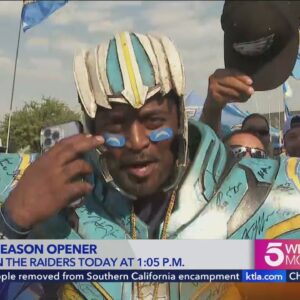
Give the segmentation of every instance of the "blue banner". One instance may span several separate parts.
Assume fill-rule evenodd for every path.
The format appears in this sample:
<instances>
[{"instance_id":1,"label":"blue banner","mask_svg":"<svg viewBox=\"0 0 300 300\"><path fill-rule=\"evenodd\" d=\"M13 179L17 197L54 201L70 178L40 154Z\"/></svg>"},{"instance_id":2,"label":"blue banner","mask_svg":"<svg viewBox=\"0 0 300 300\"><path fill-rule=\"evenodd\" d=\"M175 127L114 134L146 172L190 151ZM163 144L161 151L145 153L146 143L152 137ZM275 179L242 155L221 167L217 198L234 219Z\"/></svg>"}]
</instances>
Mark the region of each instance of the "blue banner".
<instances>
[{"instance_id":1,"label":"blue banner","mask_svg":"<svg viewBox=\"0 0 300 300\"><path fill-rule=\"evenodd\" d=\"M26 32L25 31L38 24L41 22L58 9L67 3L67 0L62 0L44 1L36 0L34 1L24 1L22 12L23 31Z\"/></svg>"},{"instance_id":2,"label":"blue banner","mask_svg":"<svg viewBox=\"0 0 300 300\"><path fill-rule=\"evenodd\" d=\"M152 270L148 269L144 270L110 270L106 269L92 270L61 270L55 269L53 270L0 270L0 288L4 286L7 282L68 282L90 282L94 281L105 282L251 282L255 283L260 282L300 282L300 270L294 270L212 270Z\"/></svg>"},{"instance_id":3,"label":"blue banner","mask_svg":"<svg viewBox=\"0 0 300 300\"><path fill-rule=\"evenodd\" d=\"M0 284L7 282L43 282L47 281L56 282L88 282L92 281L111 282L240 282L242 277L242 270L9 270L0 270Z\"/></svg>"}]
</instances>

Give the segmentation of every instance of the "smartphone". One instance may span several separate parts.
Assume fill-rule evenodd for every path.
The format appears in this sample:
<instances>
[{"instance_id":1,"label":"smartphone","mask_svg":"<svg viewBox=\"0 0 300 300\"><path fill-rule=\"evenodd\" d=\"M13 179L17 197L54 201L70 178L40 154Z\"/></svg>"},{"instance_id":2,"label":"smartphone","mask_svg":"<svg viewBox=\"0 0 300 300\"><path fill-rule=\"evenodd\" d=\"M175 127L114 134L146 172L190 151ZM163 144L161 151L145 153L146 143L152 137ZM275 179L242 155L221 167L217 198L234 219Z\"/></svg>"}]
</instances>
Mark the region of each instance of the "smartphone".
<instances>
[{"instance_id":1,"label":"smartphone","mask_svg":"<svg viewBox=\"0 0 300 300\"><path fill-rule=\"evenodd\" d=\"M42 129L40 135L40 140L41 148L43 153L50 149L52 147L58 142L65 138L78 134L83 133L83 126L81 122L79 121L70 121L72 122L65 123L58 125L47 127ZM81 198L74 201L70 204L69 203L68 207L76 208L82 205L83 203L84 198ZM79 178L76 180L84 180L83 178Z\"/></svg>"},{"instance_id":2,"label":"smartphone","mask_svg":"<svg viewBox=\"0 0 300 300\"><path fill-rule=\"evenodd\" d=\"M42 152L45 152L55 145L58 142L63 139L83 132L83 126L81 122L79 121L72 121L70 122L61 124L44 128L41 131L40 137L40 141Z\"/></svg>"}]
</instances>

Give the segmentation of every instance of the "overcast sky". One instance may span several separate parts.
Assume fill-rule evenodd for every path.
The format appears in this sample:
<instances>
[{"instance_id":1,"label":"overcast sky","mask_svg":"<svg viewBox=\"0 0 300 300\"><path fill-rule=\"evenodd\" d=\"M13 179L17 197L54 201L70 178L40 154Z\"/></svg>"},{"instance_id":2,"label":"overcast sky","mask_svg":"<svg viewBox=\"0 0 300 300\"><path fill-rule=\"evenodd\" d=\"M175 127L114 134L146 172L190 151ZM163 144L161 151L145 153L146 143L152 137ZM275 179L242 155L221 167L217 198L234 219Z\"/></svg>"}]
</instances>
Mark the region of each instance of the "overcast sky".
<instances>
[{"instance_id":1,"label":"overcast sky","mask_svg":"<svg viewBox=\"0 0 300 300\"><path fill-rule=\"evenodd\" d=\"M186 1L182 2L142 1L113 1L109 2L99 1L70 1L41 24L34 27L21 36L14 102L14 108L21 108L25 101L38 100L43 96L60 98L73 108L77 107L76 93L73 79L72 68L73 53L81 48L93 47L103 40L111 37L113 33L123 30L128 30L140 32L160 32L169 36L176 44L182 56L185 67L187 79L187 86L186 95L194 89L201 97L206 98L208 76L216 69L224 67L223 56L223 32L220 25L220 18L223 5L223 1ZM22 5L22 1L0 1L0 76L1 106L0 117L9 110L15 52L16 48L18 27ZM265 112L282 110L282 95L281 88L272 91L256 93L248 103L241 106L242 110ZM300 97L299 81L290 78L289 83L293 87L294 96L289 102L290 108L300 110Z\"/></svg>"}]
</instances>

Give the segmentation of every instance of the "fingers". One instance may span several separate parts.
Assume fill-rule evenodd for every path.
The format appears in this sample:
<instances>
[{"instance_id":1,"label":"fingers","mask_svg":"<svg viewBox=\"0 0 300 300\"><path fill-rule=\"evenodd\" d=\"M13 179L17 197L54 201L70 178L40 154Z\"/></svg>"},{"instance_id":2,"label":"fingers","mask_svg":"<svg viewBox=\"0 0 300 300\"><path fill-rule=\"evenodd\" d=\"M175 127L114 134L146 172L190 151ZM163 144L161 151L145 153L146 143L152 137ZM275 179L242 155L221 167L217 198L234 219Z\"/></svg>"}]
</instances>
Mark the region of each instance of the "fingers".
<instances>
[{"instance_id":1,"label":"fingers","mask_svg":"<svg viewBox=\"0 0 300 300\"><path fill-rule=\"evenodd\" d=\"M210 76L209 81L209 95L219 103L222 107L228 103L233 102L244 102L248 100L250 96L255 92L252 86L253 82L250 77L236 70L222 69L217 69L214 74Z\"/></svg>"},{"instance_id":2,"label":"fingers","mask_svg":"<svg viewBox=\"0 0 300 300\"><path fill-rule=\"evenodd\" d=\"M236 78L242 82L243 82L248 85L249 85L249 86L253 84L253 81L249 76L245 75L238 75L234 78Z\"/></svg>"},{"instance_id":3,"label":"fingers","mask_svg":"<svg viewBox=\"0 0 300 300\"><path fill-rule=\"evenodd\" d=\"M250 86L244 82L235 77L226 77L218 83L220 86L235 90L236 93L240 94L244 94L250 96L254 93L254 89Z\"/></svg>"},{"instance_id":4,"label":"fingers","mask_svg":"<svg viewBox=\"0 0 300 300\"><path fill-rule=\"evenodd\" d=\"M65 189L66 197L67 200L68 198L68 203L72 202L92 192L93 186L90 184L84 181L76 181L78 182L74 182L67 185Z\"/></svg>"},{"instance_id":5,"label":"fingers","mask_svg":"<svg viewBox=\"0 0 300 300\"><path fill-rule=\"evenodd\" d=\"M233 69L218 69L214 72L213 76L214 76L217 78L232 77L237 79L243 82L248 85L252 85L253 84L253 80L248 76L244 74L237 70Z\"/></svg>"},{"instance_id":6,"label":"fingers","mask_svg":"<svg viewBox=\"0 0 300 300\"><path fill-rule=\"evenodd\" d=\"M101 136L96 136L80 134L65 139L59 142L53 149L51 155L55 155L61 163L66 163L74 159L80 155L92 149L96 148L100 146L104 143L104 138Z\"/></svg>"},{"instance_id":7,"label":"fingers","mask_svg":"<svg viewBox=\"0 0 300 300\"><path fill-rule=\"evenodd\" d=\"M92 168L90 164L89 164L83 160L79 159L76 160L71 162L65 166L63 168L63 172L67 181L69 181L81 175L86 175L91 173L92 172Z\"/></svg>"},{"instance_id":8,"label":"fingers","mask_svg":"<svg viewBox=\"0 0 300 300\"><path fill-rule=\"evenodd\" d=\"M226 103L235 102L242 102L240 99L240 93L238 92L234 89L226 87L221 86L218 88L218 92L213 95L215 100L221 101Z\"/></svg>"}]
</instances>

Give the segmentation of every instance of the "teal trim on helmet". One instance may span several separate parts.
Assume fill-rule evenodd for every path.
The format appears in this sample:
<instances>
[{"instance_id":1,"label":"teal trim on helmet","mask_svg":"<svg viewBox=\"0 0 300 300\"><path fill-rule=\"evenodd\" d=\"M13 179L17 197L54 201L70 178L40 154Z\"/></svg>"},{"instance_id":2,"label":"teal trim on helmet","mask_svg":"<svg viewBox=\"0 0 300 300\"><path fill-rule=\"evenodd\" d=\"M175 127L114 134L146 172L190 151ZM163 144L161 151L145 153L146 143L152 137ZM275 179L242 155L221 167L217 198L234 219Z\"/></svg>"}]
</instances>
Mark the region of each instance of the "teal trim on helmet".
<instances>
[{"instance_id":1,"label":"teal trim on helmet","mask_svg":"<svg viewBox=\"0 0 300 300\"><path fill-rule=\"evenodd\" d=\"M155 83L154 70L152 66L151 62L147 54L142 45L136 36L136 35L131 33L130 36L137 63L139 68L142 80L144 85L150 87L156 86L155 85Z\"/></svg>"},{"instance_id":2,"label":"teal trim on helmet","mask_svg":"<svg viewBox=\"0 0 300 300\"><path fill-rule=\"evenodd\" d=\"M108 50L107 59L107 75L108 81L112 90L113 94L117 95L121 93L124 89L123 79L119 62L118 57L117 48L115 39L111 39Z\"/></svg>"}]
</instances>

